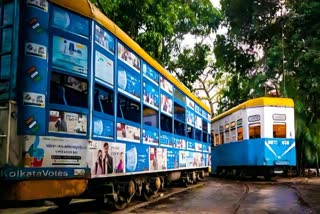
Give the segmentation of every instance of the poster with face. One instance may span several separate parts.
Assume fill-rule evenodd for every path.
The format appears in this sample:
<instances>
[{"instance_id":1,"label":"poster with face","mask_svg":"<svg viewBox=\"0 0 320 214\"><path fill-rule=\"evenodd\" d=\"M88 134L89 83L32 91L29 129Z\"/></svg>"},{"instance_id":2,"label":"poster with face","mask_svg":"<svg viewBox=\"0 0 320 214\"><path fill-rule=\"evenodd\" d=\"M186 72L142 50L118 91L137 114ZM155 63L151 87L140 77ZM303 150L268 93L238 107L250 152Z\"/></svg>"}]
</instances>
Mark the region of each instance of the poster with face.
<instances>
[{"instance_id":1,"label":"poster with face","mask_svg":"<svg viewBox=\"0 0 320 214\"><path fill-rule=\"evenodd\" d=\"M171 117L172 115L172 107L173 109L172 103L172 99L171 99L167 96L163 94L161 94L161 111L170 115Z\"/></svg>"},{"instance_id":2,"label":"poster with face","mask_svg":"<svg viewBox=\"0 0 320 214\"><path fill-rule=\"evenodd\" d=\"M137 71L140 72L141 62L141 60L131 51L123 45L120 43L118 43L118 58L119 58L132 67Z\"/></svg>"},{"instance_id":3,"label":"poster with face","mask_svg":"<svg viewBox=\"0 0 320 214\"><path fill-rule=\"evenodd\" d=\"M167 149L165 148L154 147L150 147L149 160L149 170L152 171L161 170L165 170L167 167Z\"/></svg>"},{"instance_id":4,"label":"poster with face","mask_svg":"<svg viewBox=\"0 0 320 214\"><path fill-rule=\"evenodd\" d=\"M53 132L64 133L73 134L86 135L87 133L87 116L79 113L66 112L64 111L50 110L49 114L49 124L48 128L49 132Z\"/></svg>"},{"instance_id":5,"label":"poster with face","mask_svg":"<svg viewBox=\"0 0 320 214\"><path fill-rule=\"evenodd\" d=\"M96 23L95 28L95 42L105 49L113 53L114 53L114 37L105 30L98 25Z\"/></svg>"},{"instance_id":6,"label":"poster with face","mask_svg":"<svg viewBox=\"0 0 320 214\"><path fill-rule=\"evenodd\" d=\"M104 177L112 174L121 173L125 173L125 144L105 141L97 141L95 142L96 148L90 148L91 153L92 157L91 169L91 173L93 177Z\"/></svg>"}]
</instances>

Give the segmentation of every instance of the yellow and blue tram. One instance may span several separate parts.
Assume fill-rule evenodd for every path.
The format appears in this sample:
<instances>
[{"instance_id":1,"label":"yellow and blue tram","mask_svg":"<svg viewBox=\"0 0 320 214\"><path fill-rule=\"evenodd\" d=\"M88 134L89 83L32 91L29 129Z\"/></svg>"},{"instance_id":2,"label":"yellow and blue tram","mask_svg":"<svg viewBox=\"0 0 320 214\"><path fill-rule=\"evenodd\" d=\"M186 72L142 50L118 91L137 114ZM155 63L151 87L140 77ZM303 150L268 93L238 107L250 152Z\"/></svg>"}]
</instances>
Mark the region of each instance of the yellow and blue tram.
<instances>
[{"instance_id":1,"label":"yellow and blue tram","mask_svg":"<svg viewBox=\"0 0 320 214\"><path fill-rule=\"evenodd\" d=\"M163 187L164 182L181 179L185 182L193 182L208 169L210 150L210 110L183 85L178 81L88 0L5 0L0 2L0 122L0 199L17 200L53 199L59 205L67 204L71 198L86 195L95 198L101 198L114 204L119 208L123 208L131 199L133 195L142 195L147 199Z\"/></svg>"},{"instance_id":2,"label":"yellow and blue tram","mask_svg":"<svg viewBox=\"0 0 320 214\"><path fill-rule=\"evenodd\" d=\"M243 176L247 175L252 176L264 176L269 179L272 175L283 173L290 167L296 166L295 132L294 125L294 103L292 99L288 98L262 97L253 99L247 101L217 116L212 119L212 128L211 132L212 136L212 174L221 175L232 175Z\"/></svg>"}]
</instances>

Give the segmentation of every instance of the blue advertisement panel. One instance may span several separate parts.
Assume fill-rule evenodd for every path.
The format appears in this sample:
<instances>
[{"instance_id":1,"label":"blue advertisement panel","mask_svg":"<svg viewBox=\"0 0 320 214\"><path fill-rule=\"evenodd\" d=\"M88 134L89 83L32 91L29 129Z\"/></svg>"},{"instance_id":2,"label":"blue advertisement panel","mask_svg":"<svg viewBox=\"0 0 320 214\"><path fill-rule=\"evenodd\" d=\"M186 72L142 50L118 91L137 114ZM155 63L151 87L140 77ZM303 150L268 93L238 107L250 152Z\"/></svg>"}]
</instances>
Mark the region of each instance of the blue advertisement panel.
<instances>
[{"instance_id":1,"label":"blue advertisement panel","mask_svg":"<svg viewBox=\"0 0 320 214\"><path fill-rule=\"evenodd\" d=\"M160 85L161 89L162 89L171 95L172 95L173 91L173 87L171 83L167 80L164 78L166 77L160 76Z\"/></svg>"},{"instance_id":2,"label":"blue advertisement panel","mask_svg":"<svg viewBox=\"0 0 320 214\"><path fill-rule=\"evenodd\" d=\"M143 84L143 98L144 104L154 107L157 109L158 109L159 105L159 93L158 88L154 85L148 82L144 81Z\"/></svg>"},{"instance_id":3,"label":"blue advertisement panel","mask_svg":"<svg viewBox=\"0 0 320 214\"><path fill-rule=\"evenodd\" d=\"M140 79L140 74L134 71L124 69L123 67L119 66L118 69L118 83L119 91L128 95L133 95L135 99L140 99L141 94Z\"/></svg>"},{"instance_id":4,"label":"blue advertisement panel","mask_svg":"<svg viewBox=\"0 0 320 214\"><path fill-rule=\"evenodd\" d=\"M56 36L53 36L52 55L52 61L53 67L58 69L75 73L78 73L87 74L88 70L88 50L86 45L60 37Z\"/></svg>"},{"instance_id":5,"label":"blue advertisement panel","mask_svg":"<svg viewBox=\"0 0 320 214\"><path fill-rule=\"evenodd\" d=\"M187 149L190 150L195 150L196 146L195 142L191 140L187 140Z\"/></svg>"},{"instance_id":6,"label":"blue advertisement panel","mask_svg":"<svg viewBox=\"0 0 320 214\"><path fill-rule=\"evenodd\" d=\"M186 140L180 137L174 137L174 148L185 149L186 149Z\"/></svg>"},{"instance_id":7,"label":"blue advertisement panel","mask_svg":"<svg viewBox=\"0 0 320 214\"><path fill-rule=\"evenodd\" d=\"M195 118L195 127L201 130L202 130L202 124L203 126L202 122L202 118L196 115Z\"/></svg>"},{"instance_id":8,"label":"blue advertisement panel","mask_svg":"<svg viewBox=\"0 0 320 214\"><path fill-rule=\"evenodd\" d=\"M167 96L163 94L161 94L161 112L165 113L171 116L172 116L173 107L172 100L172 99Z\"/></svg>"},{"instance_id":9,"label":"blue advertisement panel","mask_svg":"<svg viewBox=\"0 0 320 214\"><path fill-rule=\"evenodd\" d=\"M162 148L150 146L149 153L149 169L150 171L165 170L167 169L167 148Z\"/></svg>"},{"instance_id":10,"label":"blue advertisement panel","mask_svg":"<svg viewBox=\"0 0 320 214\"><path fill-rule=\"evenodd\" d=\"M105 30L98 25L96 23L95 28L95 42L103 48L113 53L114 53L114 46L115 40L114 42L114 37Z\"/></svg>"},{"instance_id":11,"label":"blue advertisement panel","mask_svg":"<svg viewBox=\"0 0 320 214\"><path fill-rule=\"evenodd\" d=\"M195 107L195 112L200 115L202 115L202 111L199 105L196 104Z\"/></svg>"},{"instance_id":12,"label":"blue advertisement panel","mask_svg":"<svg viewBox=\"0 0 320 214\"><path fill-rule=\"evenodd\" d=\"M177 169L179 166L179 150L175 149L168 148L167 151L167 169Z\"/></svg>"},{"instance_id":13,"label":"blue advertisement panel","mask_svg":"<svg viewBox=\"0 0 320 214\"><path fill-rule=\"evenodd\" d=\"M39 2L41 1L27 1L27 5L25 13L23 35L24 52L23 63L21 71L21 81L22 96L20 100L23 100L19 104L23 105L19 114L23 116L18 121L19 130L18 128L20 134L35 134L44 135L46 126L44 118L46 118L46 102L48 71L47 59L48 55L48 44L49 40L48 31L49 16L48 11L48 5L47 1ZM11 44L11 37L12 31L9 38L5 33L3 42L7 40L7 44ZM4 46L4 48L10 48L6 51L12 51L10 46ZM3 63L5 62L3 57Z\"/></svg>"},{"instance_id":14,"label":"blue advertisement panel","mask_svg":"<svg viewBox=\"0 0 320 214\"><path fill-rule=\"evenodd\" d=\"M114 138L113 129L114 131L114 122L110 120L106 119L104 119L97 117L94 116L93 119L93 137L108 138Z\"/></svg>"},{"instance_id":15,"label":"blue advertisement panel","mask_svg":"<svg viewBox=\"0 0 320 214\"><path fill-rule=\"evenodd\" d=\"M149 169L149 147L148 145L140 144L132 144L128 143L126 146L126 172L135 172L148 171Z\"/></svg>"},{"instance_id":16,"label":"blue advertisement panel","mask_svg":"<svg viewBox=\"0 0 320 214\"><path fill-rule=\"evenodd\" d=\"M187 119L187 124L192 125L190 126L194 126L195 120L195 115L193 111L192 113L192 111L187 109L186 111Z\"/></svg>"},{"instance_id":17,"label":"blue advertisement panel","mask_svg":"<svg viewBox=\"0 0 320 214\"><path fill-rule=\"evenodd\" d=\"M123 45L120 43L118 43L118 58L120 59L126 63L137 71L140 72L141 65L141 61L133 52L128 49Z\"/></svg>"},{"instance_id":18,"label":"blue advertisement panel","mask_svg":"<svg viewBox=\"0 0 320 214\"><path fill-rule=\"evenodd\" d=\"M188 96L186 100L187 102L187 106L193 110L194 110L195 106L195 104Z\"/></svg>"},{"instance_id":19,"label":"blue advertisement panel","mask_svg":"<svg viewBox=\"0 0 320 214\"><path fill-rule=\"evenodd\" d=\"M167 133L165 132L161 132L160 139L160 145L162 146L169 147L173 147L174 143L173 137L172 134Z\"/></svg>"},{"instance_id":20,"label":"blue advertisement panel","mask_svg":"<svg viewBox=\"0 0 320 214\"><path fill-rule=\"evenodd\" d=\"M188 168L195 167L201 167L205 165L205 162L204 155L201 153L189 151L179 151L179 167L184 168L184 167Z\"/></svg>"},{"instance_id":21,"label":"blue advertisement panel","mask_svg":"<svg viewBox=\"0 0 320 214\"><path fill-rule=\"evenodd\" d=\"M154 69L144 62L143 63L143 75L153 82L158 85L159 80L159 76L158 72L154 70Z\"/></svg>"},{"instance_id":22,"label":"blue advertisement panel","mask_svg":"<svg viewBox=\"0 0 320 214\"><path fill-rule=\"evenodd\" d=\"M95 76L100 79L104 82L109 84L112 85L114 84L114 65L113 61L101 53L97 51L95 53Z\"/></svg>"},{"instance_id":23,"label":"blue advertisement panel","mask_svg":"<svg viewBox=\"0 0 320 214\"><path fill-rule=\"evenodd\" d=\"M153 130L143 129L142 135L143 137L143 143L148 144L154 145L158 145L159 143L159 138L158 131Z\"/></svg>"},{"instance_id":24,"label":"blue advertisement panel","mask_svg":"<svg viewBox=\"0 0 320 214\"><path fill-rule=\"evenodd\" d=\"M81 16L76 15L63 9L56 7L53 6L52 21L52 26L75 34L87 37L89 36L89 20ZM39 2L43 2L45 1L41 1Z\"/></svg>"}]
</instances>

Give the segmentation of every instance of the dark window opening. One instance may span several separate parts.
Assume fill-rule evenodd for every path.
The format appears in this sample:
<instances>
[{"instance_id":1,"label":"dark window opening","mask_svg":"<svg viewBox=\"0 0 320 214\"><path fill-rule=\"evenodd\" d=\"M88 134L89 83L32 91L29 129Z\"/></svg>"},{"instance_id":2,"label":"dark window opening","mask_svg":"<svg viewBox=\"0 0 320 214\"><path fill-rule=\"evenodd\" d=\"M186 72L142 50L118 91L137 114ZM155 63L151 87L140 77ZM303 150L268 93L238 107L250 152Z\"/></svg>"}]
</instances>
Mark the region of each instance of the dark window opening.
<instances>
[{"instance_id":1,"label":"dark window opening","mask_svg":"<svg viewBox=\"0 0 320 214\"><path fill-rule=\"evenodd\" d=\"M202 134L202 142L203 142L207 143L208 141L208 137L207 139L208 135L208 134L204 132Z\"/></svg>"},{"instance_id":2,"label":"dark window opening","mask_svg":"<svg viewBox=\"0 0 320 214\"><path fill-rule=\"evenodd\" d=\"M158 111L155 110L146 106L147 105L144 105L143 110L143 121L144 125L152 126L153 127L158 128Z\"/></svg>"},{"instance_id":3,"label":"dark window opening","mask_svg":"<svg viewBox=\"0 0 320 214\"><path fill-rule=\"evenodd\" d=\"M118 97L117 118L122 118L133 122L140 123L141 123L141 116L140 103L130 99L120 94L119 93Z\"/></svg>"},{"instance_id":4,"label":"dark window opening","mask_svg":"<svg viewBox=\"0 0 320 214\"><path fill-rule=\"evenodd\" d=\"M88 107L88 92L87 88L88 84L87 80L69 75L53 72L51 77L50 88L50 103L60 104L65 105L81 107L86 108Z\"/></svg>"},{"instance_id":5,"label":"dark window opening","mask_svg":"<svg viewBox=\"0 0 320 214\"><path fill-rule=\"evenodd\" d=\"M196 130L195 133L195 140L201 141L201 137L202 133L200 130Z\"/></svg>"},{"instance_id":6,"label":"dark window opening","mask_svg":"<svg viewBox=\"0 0 320 214\"><path fill-rule=\"evenodd\" d=\"M182 136L186 136L185 124L176 120L175 119L174 124L175 134Z\"/></svg>"},{"instance_id":7,"label":"dark window opening","mask_svg":"<svg viewBox=\"0 0 320 214\"><path fill-rule=\"evenodd\" d=\"M160 119L161 130L164 131L172 133L172 118L164 114L161 114L161 121Z\"/></svg>"},{"instance_id":8,"label":"dark window opening","mask_svg":"<svg viewBox=\"0 0 320 214\"><path fill-rule=\"evenodd\" d=\"M94 95L94 110L100 112L114 116L114 92L109 89L108 89L96 84L95 86Z\"/></svg>"},{"instance_id":9,"label":"dark window opening","mask_svg":"<svg viewBox=\"0 0 320 214\"><path fill-rule=\"evenodd\" d=\"M187 128L187 130L188 138L193 139L195 138L194 133L194 128L193 127L188 125Z\"/></svg>"},{"instance_id":10,"label":"dark window opening","mask_svg":"<svg viewBox=\"0 0 320 214\"><path fill-rule=\"evenodd\" d=\"M185 120L185 108L175 102L174 105L174 118L176 119L184 122Z\"/></svg>"}]
</instances>

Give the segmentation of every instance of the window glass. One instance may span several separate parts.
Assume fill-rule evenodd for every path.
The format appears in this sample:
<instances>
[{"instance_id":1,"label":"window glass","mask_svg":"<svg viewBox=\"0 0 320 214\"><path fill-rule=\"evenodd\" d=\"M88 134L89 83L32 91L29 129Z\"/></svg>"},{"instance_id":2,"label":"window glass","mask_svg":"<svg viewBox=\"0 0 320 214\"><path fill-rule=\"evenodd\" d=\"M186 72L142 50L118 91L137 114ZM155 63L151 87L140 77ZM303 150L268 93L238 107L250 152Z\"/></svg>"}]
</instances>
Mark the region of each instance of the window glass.
<instances>
[{"instance_id":1,"label":"window glass","mask_svg":"<svg viewBox=\"0 0 320 214\"><path fill-rule=\"evenodd\" d=\"M4 25L9 25L13 24L14 10L13 11L14 7L14 6L13 2L11 2L4 5L3 24Z\"/></svg>"},{"instance_id":2,"label":"window glass","mask_svg":"<svg viewBox=\"0 0 320 214\"><path fill-rule=\"evenodd\" d=\"M1 45L2 43L1 51L2 53L9 52L12 50L12 28L5 28L4 30L3 28L2 37L2 41Z\"/></svg>"},{"instance_id":3,"label":"window glass","mask_svg":"<svg viewBox=\"0 0 320 214\"><path fill-rule=\"evenodd\" d=\"M273 124L273 138L286 138L286 124L284 123L280 123L282 124Z\"/></svg>"},{"instance_id":4,"label":"window glass","mask_svg":"<svg viewBox=\"0 0 320 214\"><path fill-rule=\"evenodd\" d=\"M158 111L155 110L146 106L147 105L144 105L143 114L143 121L144 125L152 126L153 127L158 128Z\"/></svg>"},{"instance_id":5,"label":"window glass","mask_svg":"<svg viewBox=\"0 0 320 214\"><path fill-rule=\"evenodd\" d=\"M252 123L254 124L249 124L249 139L252 139L261 138L261 130L260 123Z\"/></svg>"},{"instance_id":6,"label":"window glass","mask_svg":"<svg viewBox=\"0 0 320 214\"><path fill-rule=\"evenodd\" d=\"M161 121L160 119L161 130L164 131L172 133L172 118L166 115L162 114L161 115Z\"/></svg>"},{"instance_id":7,"label":"window glass","mask_svg":"<svg viewBox=\"0 0 320 214\"><path fill-rule=\"evenodd\" d=\"M174 118L183 122L185 122L185 108L175 102L174 105Z\"/></svg>"},{"instance_id":8,"label":"window glass","mask_svg":"<svg viewBox=\"0 0 320 214\"><path fill-rule=\"evenodd\" d=\"M120 94L119 93L118 98L117 117L120 118L134 122L139 123L141 123L141 119L140 118L141 114L140 109L140 103L126 97Z\"/></svg>"},{"instance_id":9,"label":"window glass","mask_svg":"<svg viewBox=\"0 0 320 214\"><path fill-rule=\"evenodd\" d=\"M237 130L237 135L238 141L242 141L243 139L243 127L238 127Z\"/></svg>"}]
</instances>

